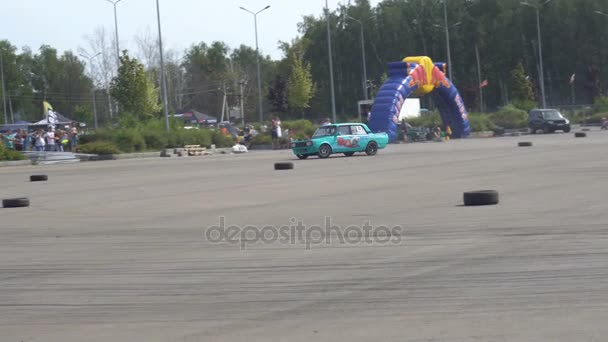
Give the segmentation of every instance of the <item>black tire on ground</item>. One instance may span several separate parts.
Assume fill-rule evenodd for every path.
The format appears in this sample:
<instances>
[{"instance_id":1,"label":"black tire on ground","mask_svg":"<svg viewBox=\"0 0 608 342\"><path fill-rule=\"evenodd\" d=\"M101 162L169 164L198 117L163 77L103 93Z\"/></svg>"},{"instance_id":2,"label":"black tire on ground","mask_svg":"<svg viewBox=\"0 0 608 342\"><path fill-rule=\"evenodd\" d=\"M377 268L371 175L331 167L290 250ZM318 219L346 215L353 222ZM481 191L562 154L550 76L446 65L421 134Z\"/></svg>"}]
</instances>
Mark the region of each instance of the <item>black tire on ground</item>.
<instances>
[{"instance_id":1,"label":"black tire on ground","mask_svg":"<svg viewBox=\"0 0 608 342\"><path fill-rule=\"evenodd\" d=\"M11 199L3 199L2 203L4 208L14 208L25 207L29 207L30 203L29 199L27 198L15 198Z\"/></svg>"},{"instance_id":2,"label":"black tire on ground","mask_svg":"<svg viewBox=\"0 0 608 342\"><path fill-rule=\"evenodd\" d=\"M307 159L308 157L308 155L302 154L298 154L297 156L298 158L304 160L302 159Z\"/></svg>"},{"instance_id":3,"label":"black tire on ground","mask_svg":"<svg viewBox=\"0 0 608 342\"><path fill-rule=\"evenodd\" d=\"M493 190L484 190L480 191L476 191L466 192L463 194L464 204L466 206L480 206L495 205L499 203L499 195L497 191Z\"/></svg>"},{"instance_id":4,"label":"black tire on ground","mask_svg":"<svg viewBox=\"0 0 608 342\"><path fill-rule=\"evenodd\" d=\"M518 145L520 147L530 147L532 146L532 142L519 142Z\"/></svg>"},{"instance_id":5,"label":"black tire on ground","mask_svg":"<svg viewBox=\"0 0 608 342\"><path fill-rule=\"evenodd\" d=\"M31 182L46 181L48 180L48 176L46 175L32 175L31 174L30 179Z\"/></svg>"},{"instance_id":6,"label":"black tire on ground","mask_svg":"<svg viewBox=\"0 0 608 342\"><path fill-rule=\"evenodd\" d=\"M575 135L576 138L580 138L588 136L585 134L587 133L581 132L576 132Z\"/></svg>"},{"instance_id":7,"label":"black tire on ground","mask_svg":"<svg viewBox=\"0 0 608 342\"><path fill-rule=\"evenodd\" d=\"M354 155L356 153L354 152L347 152L343 154L346 155L344 156L350 157Z\"/></svg>"},{"instance_id":8,"label":"black tire on ground","mask_svg":"<svg viewBox=\"0 0 608 342\"><path fill-rule=\"evenodd\" d=\"M321 158L329 158L332 152L332 151L331 147L327 144L324 144L319 147L319 149L318 156Z\"/></svg>"},{"instance_id":9,"label":"black tire on ground","mask_svg":"<svg viewBox=\"0 0 608 342\"><path fill-rule=\"evenodd\" d=\"M375 155L376 155L378 150L378 146L376 142L372 141L370 142L369 142L366 148L365 153L370 156Z\"/></svg>"},{"instance_id":10,"label":"black tire on ground","mask_svg":"<svg viewBox=\"0 0 608 342\"><path fill-rule=\"evenodd\" d=\"M289 170L294 168L294 164L290 162L278 162L280 163L275 163L274 166L275 170Z\"/></svg>"}]
</instances>

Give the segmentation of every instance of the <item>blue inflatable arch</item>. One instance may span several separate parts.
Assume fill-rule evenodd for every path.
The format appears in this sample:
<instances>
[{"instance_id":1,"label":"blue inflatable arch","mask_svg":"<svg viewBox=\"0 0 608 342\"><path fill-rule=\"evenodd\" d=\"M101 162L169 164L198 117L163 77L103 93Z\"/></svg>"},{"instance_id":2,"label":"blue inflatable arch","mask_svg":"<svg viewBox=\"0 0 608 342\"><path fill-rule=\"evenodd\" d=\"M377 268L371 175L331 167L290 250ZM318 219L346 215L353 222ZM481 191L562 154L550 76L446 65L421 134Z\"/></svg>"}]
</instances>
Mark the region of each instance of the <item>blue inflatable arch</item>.
<instances>
[{"instance_id":1,"label":"blue inflatable arch","mask_svg":"<svg viewBox=\"0 0 608 342\"><path fill-rule=\"evenodd\" d=\"M453 139L465 138L470 135L471 130L465 105L457 89L445 75L446 65L442 63L433 63L429 57L409 57L400 62L393 62L388 64L388 79L379 90L374 100L368 125L373 132L386 132L391 142L396 141L398 136L398 121L402 106L406 98L413 94L418 95L431 95L440 113L444 129L450 128Z\"/></svg>"}]
</instances>

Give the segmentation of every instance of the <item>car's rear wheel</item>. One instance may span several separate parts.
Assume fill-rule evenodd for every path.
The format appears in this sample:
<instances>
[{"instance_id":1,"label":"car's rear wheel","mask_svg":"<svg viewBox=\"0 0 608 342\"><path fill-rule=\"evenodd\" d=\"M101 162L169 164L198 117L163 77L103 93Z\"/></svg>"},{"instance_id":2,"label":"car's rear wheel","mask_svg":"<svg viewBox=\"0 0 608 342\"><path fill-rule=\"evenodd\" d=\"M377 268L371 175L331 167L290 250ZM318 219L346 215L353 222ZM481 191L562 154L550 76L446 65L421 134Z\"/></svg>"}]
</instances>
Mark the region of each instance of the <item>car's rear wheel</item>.
<instances>
[{"instance_id":1,"label":"car's rear wheel","mask_svg":"<svg viewBox=\"0 0 608 342\"><path fill-rule=\"evenodd\" d=\"M329 158L332 152L332 150L330 146L326 144L324 144L319 147L318 156L321 158Z\"/></svg>"},{"instance_id":2,"label":"car's rear wheel","mask_svg":"<svg viewBox=\"0 0 608 342\"><path fill-rule=\"evenodd\" d=\"M372 155L376 155L378 150L378 146L377 143L372 141L373 142L369 142L367 146L365 151L367 155L372 156Z\"/></svg>"},{"instance_id":3,"label":"car's rear wheel","mask_svg":"<svg viewBox=\"0 0 608 342\"><path fill-rule=\"evenodd\" d=\"M346 155L344 156L350 157L354 155L356 153L354 152L347 152L343 154Z\"/></svg>"}]
</instances>

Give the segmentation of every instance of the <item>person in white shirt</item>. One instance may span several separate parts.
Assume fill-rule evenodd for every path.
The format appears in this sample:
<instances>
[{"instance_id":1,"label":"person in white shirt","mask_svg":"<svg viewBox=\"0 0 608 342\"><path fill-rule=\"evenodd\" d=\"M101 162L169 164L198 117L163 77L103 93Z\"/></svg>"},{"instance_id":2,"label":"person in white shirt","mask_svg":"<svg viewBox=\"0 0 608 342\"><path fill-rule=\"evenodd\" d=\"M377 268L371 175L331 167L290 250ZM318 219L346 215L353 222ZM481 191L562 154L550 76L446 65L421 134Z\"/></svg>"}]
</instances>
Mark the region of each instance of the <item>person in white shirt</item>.
<instances>
[{"instance_id":1,"label":"person in white shirt","mask_svg":"<svg viewBox=\"0 0 608 342\"><path fill-rule=\"evenodd\" d=\"M46 150L49 151L56 151L55 136L53 129L51 128L49 128L47 132L44 137L45 137L46 143Z\"/></svg>"},{"instance_id":2,"label":"person in white shirt","mask_svg":"<svg viewBox=\"0 0 608 342\"><path fill-rule=\"evenodd\" d=\"M45 133L41 130L39 130L35 132L33 136L35 140L35 148L37 152L41 152L45 150L46 143L45 140Z\"/></svg>"}]
</instances>

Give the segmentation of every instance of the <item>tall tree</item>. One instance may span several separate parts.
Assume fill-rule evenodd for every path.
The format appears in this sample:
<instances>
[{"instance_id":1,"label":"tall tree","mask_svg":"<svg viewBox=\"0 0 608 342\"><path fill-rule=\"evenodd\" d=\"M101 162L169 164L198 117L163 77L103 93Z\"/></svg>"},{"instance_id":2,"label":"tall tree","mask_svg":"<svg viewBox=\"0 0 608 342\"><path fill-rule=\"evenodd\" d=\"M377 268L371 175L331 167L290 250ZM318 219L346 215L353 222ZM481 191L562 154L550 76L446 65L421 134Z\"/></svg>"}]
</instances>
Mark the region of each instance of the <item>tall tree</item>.
<instances>
[{"instance_id":1,"label":"tall tree","mask_svg":"<svg viewBox=\"0 0 608 342\"><path fill-rule=\"evenodd\" d=\"M304 117L304 110L310 108L310 101L314 94L314 85L312 79L310 64L305 64L301 56L296 56L293 60L292 68L288 83L288 103L290 108L296 111L300 111Z\"/></svg>"},{"instance_id":2,"label":"tall tree","mask_svg":"<svg viewBox=\"0 0 608 342\"><path fill-rule=\"evenodd\" d=\"M527 107L527 104L534 101L535 99L533 88L528 76L526 74L522 63L519 63L511 73L511 85L512 93L511 98L518 104L523 104L524 107ZM527 109L529 108L521 108L523 109Z\"/></svg>"},{"instance_id":3,"label":"tall tree","mask_svg":"<svg viewBox=\"0 0 608 342\"><path fill-rule=\"evenodd\" d=\"M161 108L158 98L158 90L148 76L143 65L137 59L129 57L128 52L125 50L120 58L121 62L117 76L112 80L111 89L111 95L116 98L124 112L132 115L139 120L145 120L160 112Z\"/></svg>"}]
</instances>

